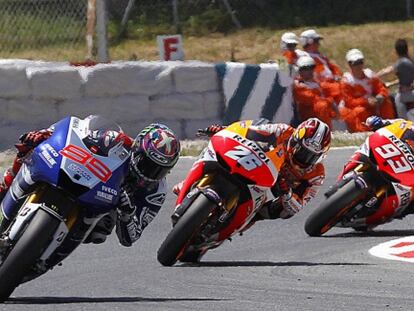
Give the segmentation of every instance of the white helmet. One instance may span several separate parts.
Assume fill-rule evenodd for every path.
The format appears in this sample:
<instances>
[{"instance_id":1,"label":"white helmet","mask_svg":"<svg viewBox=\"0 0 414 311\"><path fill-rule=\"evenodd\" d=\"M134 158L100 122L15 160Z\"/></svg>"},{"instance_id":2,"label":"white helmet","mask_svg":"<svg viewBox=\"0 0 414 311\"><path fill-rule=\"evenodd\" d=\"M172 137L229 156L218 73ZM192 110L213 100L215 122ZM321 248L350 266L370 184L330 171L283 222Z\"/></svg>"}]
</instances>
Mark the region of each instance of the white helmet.
<instances>
[{"instance_id":1,"label":"white helmet","mask_svg":"<svg viewBox=\"0 0 414 311\"><path fill-rule=\"evenodd\" d=\"M306 67L316 66L314 65L316 64L313 58L309 56L305 55L304 56L300 56L296 63L299 69Z\"/></svg>"},{"instance_id":2,"label":"white helmet","mask_svg":"<svg viewBox=\"0 0 414 311\"><path fill-rule=\"evenodd\" d=\"M285 32L281 37L281 44L298 44L299 42L299 40L295 33L291 32Z\"/></svg>"},{"instance_id":3,"label":"white helmet","mask_svg":"<svg viewBox=\"0 0 414 311\"><path fill-rule=\"evenodd\" d=\"M322 39L324 38L313 29L309 29L304 31L303 31L300 36L300 43L303 47L314 42L314 40L318 39Z\"/></svg>"},{"instance_id":4,"label":"white helmet","mask_svg":"<svg viewBox=\"0 0 414 311\"><path fill-rule=\"evenodd\" d=\"M350 49L346 54L346 60L349 64L350 61L351 63L355 62L359 60L363 60L364 58L364 56L362 52L358 49Z\"/></svg>"}]
</instances>

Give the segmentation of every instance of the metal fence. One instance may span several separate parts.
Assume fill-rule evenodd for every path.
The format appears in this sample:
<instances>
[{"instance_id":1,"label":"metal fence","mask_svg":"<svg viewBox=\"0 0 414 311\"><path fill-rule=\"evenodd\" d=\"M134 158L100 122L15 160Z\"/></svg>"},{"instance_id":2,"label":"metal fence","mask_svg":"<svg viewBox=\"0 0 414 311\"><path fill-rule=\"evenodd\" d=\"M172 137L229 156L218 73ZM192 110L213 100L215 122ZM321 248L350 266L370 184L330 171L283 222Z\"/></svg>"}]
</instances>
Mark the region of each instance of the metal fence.
<instances>
[{"instance_id":1,"label":"metal fence","mask_svg":"<svg viewBox=\"0 0 414 311\"><path fill-rule=\"evenodd\" d=\"M379 1L365 0L344 0L340 1L334 0L270 0L108 0L112 19L121 23L120 34L127 33L128 27L142 27L145 31L145 26L149 26L166 31L183 32L189 34L199 34L205 32L214 32L219 31L224 32L247 27L258 26L277 28L299 27L309 25L327 26L327 25L405 20L412 17L412 0L383 0Z\"/></svg>"},{"instance_id":2,"label":"metal fence","mask_svg":"<svg viewBox=\"0 0 414 311\"><path fill-rule=\"evenodd\" d=\"M0 0L0 58L13 57L74 60L94 56L105 48L106 44L95 45L95 51L86 45L88 3L95 3L97 7L106 7L109 19L107 26L93 28L88 38L93 41L95 37L106 37L113 47L125 38L136 40L146 39L153 40L158 34L181 33L188 35L201 35L217 32L228 32L243 28L259 26L278 28L300 27L306 25L322 25L356 23L376 21L401 20L411 18L413 9L412 4L413 0L383 0L379 1L365 0L311 0L157 0ZM95 19L89 21L98 24L107 23L102 14L97 14Z\"/></svg>"},{"instance_id":3,"label":"metal fence","mask_svg":"<svg viewBox=\"0 0 414 311\"><path fill-rule=\"evenodd\" d=\"M22 56L31 57L31 55L41 55L48 50L54 50L54 53L64 53L66 49L76 48L81 46L85 49L86 14L87 10L87 0L0 0L0 57Z\"/></svg>"}]
</instances>

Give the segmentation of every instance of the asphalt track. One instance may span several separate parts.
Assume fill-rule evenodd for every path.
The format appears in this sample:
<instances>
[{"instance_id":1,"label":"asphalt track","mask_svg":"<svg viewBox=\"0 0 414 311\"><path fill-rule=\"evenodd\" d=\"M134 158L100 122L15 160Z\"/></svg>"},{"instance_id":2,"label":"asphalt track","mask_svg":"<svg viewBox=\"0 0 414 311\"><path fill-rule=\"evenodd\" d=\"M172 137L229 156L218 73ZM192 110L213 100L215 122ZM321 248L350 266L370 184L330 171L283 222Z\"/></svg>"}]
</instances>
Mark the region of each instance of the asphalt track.
<instances>
[{"instance_id":1,"label":"asphalt track","mask_svg":"<svg viewBox=\"0 0 414 311\"><path fill-rule=\"evenodd\" d=\"M195 266L178 265L173 267L163 267L156 261L156 251L170 229L169 216L175 198L169 194L165 207L132 248L124 248L118 245L116 237L112 236L105 244L97 246L83 245L62 264L39 279L23 285L15 291L10 301L0 306L0 310L174 310L330 310L414 310L414 267L412 263L385 260L369 255L368 249L379 243L407 235L414 235L414 217L384 225L371 234L360 234L344 229L334 229L324 238L308 238L303 229L304 222L309 213L322 199L321 192L317 199L303 211L289 220L262 221L242 236L238 236L205 256L202 264ZM332 182L352 150L332 150L327 159L327 178L323 192ZM183 178L192 163L192 159L182 159L169 177L170 187Z\"/></svg>"}]
</instances>

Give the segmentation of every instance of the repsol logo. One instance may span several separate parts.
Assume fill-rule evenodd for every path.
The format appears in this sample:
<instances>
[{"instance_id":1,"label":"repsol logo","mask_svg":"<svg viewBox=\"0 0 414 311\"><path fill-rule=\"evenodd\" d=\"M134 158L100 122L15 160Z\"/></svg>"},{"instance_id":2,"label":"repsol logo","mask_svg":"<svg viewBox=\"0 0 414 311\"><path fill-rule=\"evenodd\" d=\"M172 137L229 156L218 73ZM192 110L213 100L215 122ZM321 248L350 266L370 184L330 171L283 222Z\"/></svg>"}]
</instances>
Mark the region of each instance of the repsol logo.
<instances>
[{"instance_id":1,"label":"repsol logo","mask_svg":"<svg viewBox=\"0 0 414 311\"><path fill-rule=\"evenodd\" d=\"M389 138L404 154L406 159L409 161L412 166L414 166L414 156L412 153L412 152L408 146L401 140L395 136L394 135L390 135Z\"/></svg>"},{"instance_id":2,"label":"repsol logo","mask_svg":"<svg viewBox=\"0 0 414 311\"><path fill-rule=\"evenodd\" d=\"M241 136L236 134L232 138L240 143L245 146L250 148L251 149L258 155L261 160L267 164L269 161L268 157L266 155L258 145L254 142Z\"/></svg>"}]
</instances>

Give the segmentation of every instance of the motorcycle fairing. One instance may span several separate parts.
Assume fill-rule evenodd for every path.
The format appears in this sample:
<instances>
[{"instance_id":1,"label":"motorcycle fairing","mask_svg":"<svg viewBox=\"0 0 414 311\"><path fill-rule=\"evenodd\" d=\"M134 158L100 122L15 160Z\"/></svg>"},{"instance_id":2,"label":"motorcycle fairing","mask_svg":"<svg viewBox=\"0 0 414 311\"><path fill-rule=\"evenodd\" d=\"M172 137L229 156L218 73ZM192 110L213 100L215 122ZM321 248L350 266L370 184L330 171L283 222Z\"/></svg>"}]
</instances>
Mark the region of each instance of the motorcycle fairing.
<instances>
[{"instance_id":1,"label":"motorcycle fairing","mask_svg":"<svg viewBox=\"0 0 414 311\"><path fill-rule=\"evenodd\" d=\"M243 137L237 133L227 130L222 130L212 137L211 140L212 145L217 154L229 165L230 173L236 173L255 181L258 186L270 187L274 185L278 176L278 169L261 148L254 142ZM279 168L283 162L281 161Z\"/></svg>"},{"instance_id":2,"label":"motorcycle fairing","mask_svg":"<svg viewBox=\"0 0 414 311\"><path fill-rule=\"evenodd\" d=\"M83 140L89 133L89 119L84 120L74 117L69 117L57 122L54 126L54 131L52 136L37 146L34 150L31 160L28 161L28 166L32 180L36 182L42 181L51 184L56 187L59 187L64 178L61 172L68 177L69 182L65 182L65 186L76 189L80 187L85 190L78 194L78 199L81 204L89 207L91 213L99 213L102 208L106 210L111 209L119 201L120 187L127 172L128 167L129 153L121 143L112 148L107 156L101 156L93 153L88 149Z\"/></svg>"},{"instance_id":3,"label":"motorcycle fairing","mask_svg":"<svg viewBox=\"0 0 414 311\"><path fill-rule=\"evenodd\" d=\"M387 128L382 128L369 137L369 145L371 152L375 159L380 169L384 171L401 183L412 188L414 187L414 180L413 176L414 172L414 156L409 147L392 132Z\"/></svg>"}]
</instances>

